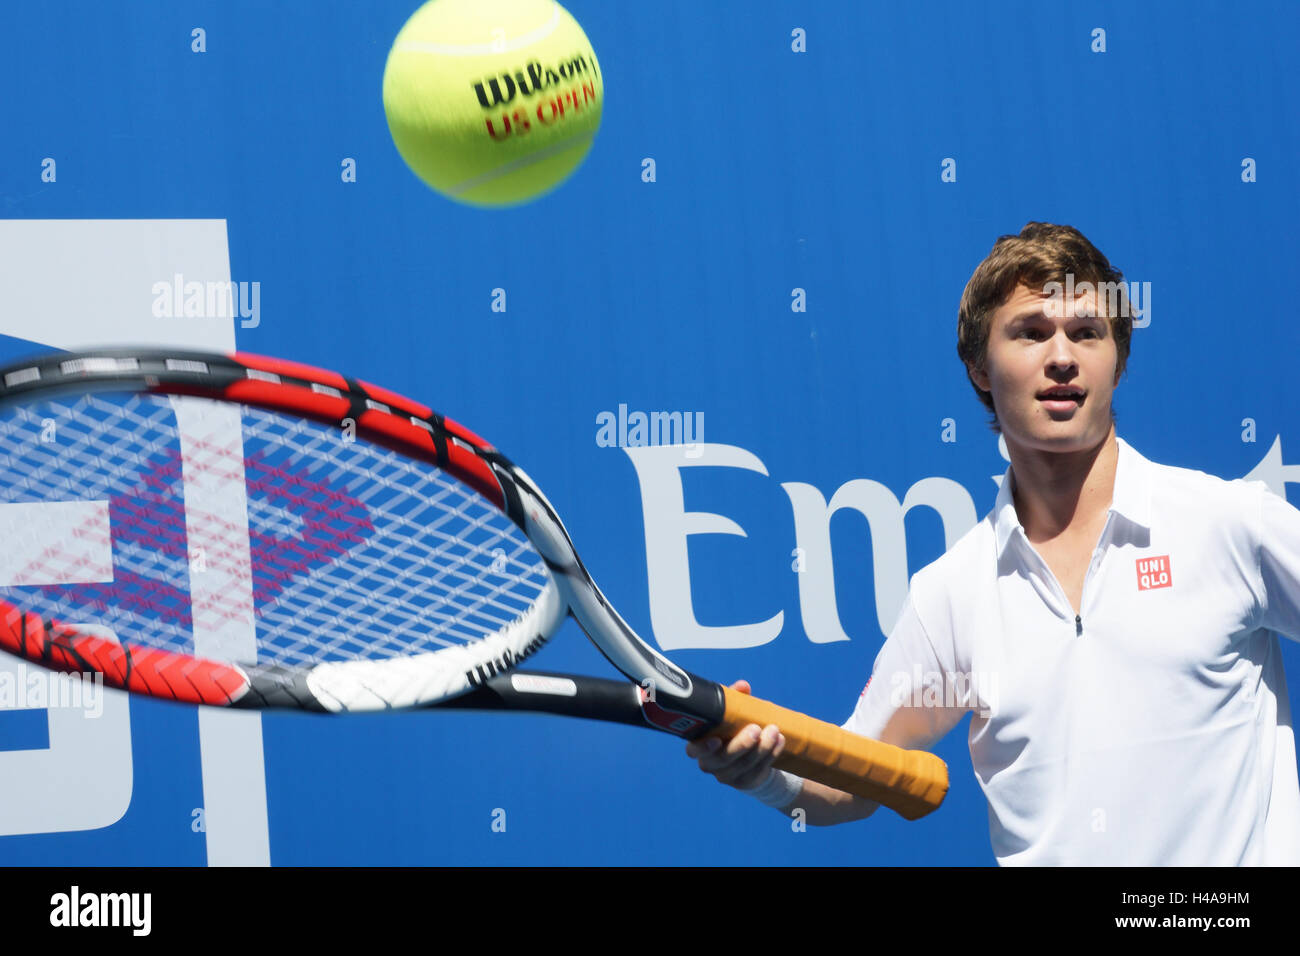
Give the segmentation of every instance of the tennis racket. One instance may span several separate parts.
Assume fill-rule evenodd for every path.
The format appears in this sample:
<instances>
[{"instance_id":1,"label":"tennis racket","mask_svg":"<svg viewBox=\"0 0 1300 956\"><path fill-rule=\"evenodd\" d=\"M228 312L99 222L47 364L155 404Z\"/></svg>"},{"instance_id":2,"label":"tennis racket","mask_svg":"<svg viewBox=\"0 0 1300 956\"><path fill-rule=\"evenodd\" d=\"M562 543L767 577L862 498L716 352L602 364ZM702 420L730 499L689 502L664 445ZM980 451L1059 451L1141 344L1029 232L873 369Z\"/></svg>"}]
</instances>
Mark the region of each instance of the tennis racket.
<instances>
[{"instance_id":1,"label":"tennis racket","mask_svg":"<svg viewBox=\"0 0 1300 956\"><path fill-rule=\"evenodd\" d=\"M241 354L113 349L52 354L0 369L0 573L0 649L53 669L102 674L105 683L137 693L201 705L345 712L442 706L547 712L634 724L692 739L707 735L728 739L748 724L778 724L788 743L776 766L891 807L909 820L936 809L948 789L946 765L932 754L895 748L722 686L682 670L640 638L611 606L586 570L553 507L523 471L467 428L391 391L301 364ZM570 613L626 681L526 672L516 668L554 636Z\"/></svg>"}]
</instances>

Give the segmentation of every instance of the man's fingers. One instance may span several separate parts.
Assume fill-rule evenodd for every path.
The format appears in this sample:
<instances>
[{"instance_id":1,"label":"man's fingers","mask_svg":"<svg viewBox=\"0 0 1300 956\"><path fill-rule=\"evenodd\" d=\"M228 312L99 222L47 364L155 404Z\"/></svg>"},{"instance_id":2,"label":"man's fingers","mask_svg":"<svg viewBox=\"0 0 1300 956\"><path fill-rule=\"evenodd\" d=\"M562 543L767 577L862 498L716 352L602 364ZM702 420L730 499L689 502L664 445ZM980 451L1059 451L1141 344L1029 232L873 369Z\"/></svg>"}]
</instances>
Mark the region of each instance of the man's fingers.
<instances>
[{"instance_id":1,"label":"man's fingers","mask_svg":"<svg viewBox=\"0 0 1300 956\"><path fill-rule=\"evenodd\" d=\"M689 741L685 748L688 756L694 759L698 758L706 754L712 754L722 747L722 741L715 737L710 737L705 739Z\"/></svg>"},{"instance_id":2,"label":"man's fingers","mask_svg":"<svg viewBox=\"0 0 1300 956\"><path fill-rule=\"evenodd\" d=\"M760 726L752 723L743 728L725 743L714 736L695 740L687 743L686 752L689 757L696 760L701 770L711 774L720 782L744 790L759 786L767 779L774 762L784 750L785 739L776 725ZM741 679L730 685L733 691L748 695L752 691L748 681Z\"/></svg>"},{"instance_id":3,"label":"man's fingers","mask_svg":"<svg viewBox=\"0 0 1300 956\"><path fill-rule=\"evenodd\" d=\"M715 737L694 741L688 744L688 754L699 759L701 769L711 773L729 768L748 754L756 742L753 732L757 730L757 724L744 728L728 741L724 742Z\"/></svg>"},{"instance_id":4,"label":"man's fingers","mask_svg":"<svg viewBox=\"0 0 1300 956\"><path fill-rule=\"evenodd\" d=\"M701 770L712 774L721 782L744 790L762 783L776 758L784 749L784 739L775 725L764 727L749 725L735 735L725 746L708 751L704 742L697 741L688 746L688 754L697 758Z\"/></svg>"},{"instance_id":5,"label":"man's fingers","mask_svg":"<svg viewBox=\"0 0 1300 956\"><path fill-rule=\"evenodd\" d=\"M699 759L701 768L711 773L730 767L746 757L760 743L762 729L754 723L743 728L729 740L724 742L715 736L691 741L687 746L688 756Z\"/></svg>"},{"instance_id":6,"label":"man's fingers","mask_svg":"<svg viewBox=\"0 0 1300 956\"><path fill-rule=\"evenodd\" d=\"M735 751L735 757L722 773L717 775L719 780L743 788L757 785L766 777L777 755L777 747L781 737L779 730L774 724L761 729L756 725L750 725L732 743L740 742Z\"/></svg>"}]
</instances>

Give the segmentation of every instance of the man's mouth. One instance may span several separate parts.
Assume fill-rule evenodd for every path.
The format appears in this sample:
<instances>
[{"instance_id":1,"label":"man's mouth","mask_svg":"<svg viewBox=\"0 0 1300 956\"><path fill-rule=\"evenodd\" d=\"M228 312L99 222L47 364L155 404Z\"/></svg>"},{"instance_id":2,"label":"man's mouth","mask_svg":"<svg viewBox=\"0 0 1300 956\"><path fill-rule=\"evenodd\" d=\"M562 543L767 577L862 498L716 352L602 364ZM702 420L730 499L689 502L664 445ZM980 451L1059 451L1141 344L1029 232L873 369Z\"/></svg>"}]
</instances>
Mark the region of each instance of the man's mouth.
<instances>
[{"instance_id":1,"label":"man's mouth","mask_svg":"<svg viewBox=\"0 0 1300 956\"><path fill-rule=\"evenodd\" d=\"M1037 398L1051 410L1066 410L1081 405L1085 396L1084 390L1073 387L1059 387L1046 390L1038 394Z\"/></svg>"}]
</instances>

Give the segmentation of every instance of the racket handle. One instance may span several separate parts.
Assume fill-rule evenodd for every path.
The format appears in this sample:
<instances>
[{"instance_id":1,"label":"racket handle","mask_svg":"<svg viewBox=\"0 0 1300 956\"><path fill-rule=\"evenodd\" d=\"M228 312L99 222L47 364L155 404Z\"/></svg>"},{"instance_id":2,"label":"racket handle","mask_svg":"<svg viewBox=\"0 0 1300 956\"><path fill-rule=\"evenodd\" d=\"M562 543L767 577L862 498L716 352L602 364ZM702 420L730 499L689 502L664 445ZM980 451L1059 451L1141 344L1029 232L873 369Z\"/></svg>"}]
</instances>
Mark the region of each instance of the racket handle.
<instances>
[{"instance_id":1,"label":"racket handle","mask_svg":"<svg viewBox=\"0 0 1300 956\"><path fill-rule=\"evenodd\" d=\"M775 762L776 767L889 807L911 821L929 813L940 805L949 787L946 763L932 753L905 749L850 733L844 729L723 686L725 713L722 721L708 735L729 739L749 724L778 725L786 741L783 753Z\"/></svg>"}]
</instances>

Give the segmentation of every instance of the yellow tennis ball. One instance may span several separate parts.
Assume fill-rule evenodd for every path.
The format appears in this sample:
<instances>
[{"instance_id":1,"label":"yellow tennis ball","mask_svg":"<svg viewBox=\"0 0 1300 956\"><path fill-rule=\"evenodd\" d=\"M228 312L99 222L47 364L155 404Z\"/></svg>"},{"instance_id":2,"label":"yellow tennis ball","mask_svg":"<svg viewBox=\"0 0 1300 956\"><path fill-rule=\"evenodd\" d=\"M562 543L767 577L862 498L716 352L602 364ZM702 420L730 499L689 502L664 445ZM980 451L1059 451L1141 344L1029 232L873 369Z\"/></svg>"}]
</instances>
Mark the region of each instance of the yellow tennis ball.
<instances>
[{"instance_id":1,"label":"yellow tennis ball","mask_svg":"<svg viewBox=\"0 0 1300 956\"><path fill-rule=\"evenodd\" d=\"M429 0L413 14L398 34L387 59L383 81L383 104L394 143L409 167L433 189L457 201L478 206L506 206L528 201L556 187L575 170L589 150L602 118L603 87L595 53L579 24L555 0Z\"/></svg>"}]
</instances>

